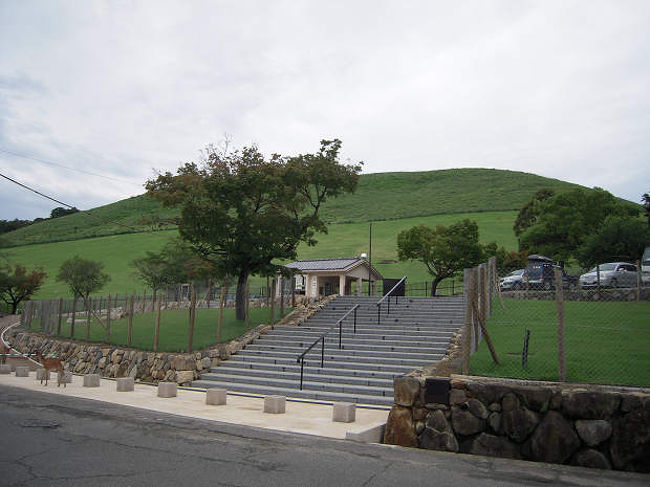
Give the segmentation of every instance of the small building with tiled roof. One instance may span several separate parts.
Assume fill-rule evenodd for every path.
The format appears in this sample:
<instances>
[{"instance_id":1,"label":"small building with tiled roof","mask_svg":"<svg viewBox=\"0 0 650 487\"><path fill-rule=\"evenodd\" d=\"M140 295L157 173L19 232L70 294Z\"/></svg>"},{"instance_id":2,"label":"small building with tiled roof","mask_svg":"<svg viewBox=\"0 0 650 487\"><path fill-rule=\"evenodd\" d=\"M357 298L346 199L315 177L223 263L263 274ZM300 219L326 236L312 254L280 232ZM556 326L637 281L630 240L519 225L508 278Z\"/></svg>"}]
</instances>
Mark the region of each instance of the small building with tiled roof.
<instances>
[{"instance_id":1,"label":"small building with tiled roof","mask_svg":"<svg viewBox=\"0 0 650 487\"><path fill-rule=\"evenodd\" d=\"M365 258L353 257L351 258L340 258L301 260L285 265L294 275L296 279L296 288L304 291L306 298L314 298L331 294L348 295L352 294L352 283L356 281L356 294L360 293L364 282L370 282L371 289L374 291L376 281L384 278Z\"/></svg>"}]
</instances>

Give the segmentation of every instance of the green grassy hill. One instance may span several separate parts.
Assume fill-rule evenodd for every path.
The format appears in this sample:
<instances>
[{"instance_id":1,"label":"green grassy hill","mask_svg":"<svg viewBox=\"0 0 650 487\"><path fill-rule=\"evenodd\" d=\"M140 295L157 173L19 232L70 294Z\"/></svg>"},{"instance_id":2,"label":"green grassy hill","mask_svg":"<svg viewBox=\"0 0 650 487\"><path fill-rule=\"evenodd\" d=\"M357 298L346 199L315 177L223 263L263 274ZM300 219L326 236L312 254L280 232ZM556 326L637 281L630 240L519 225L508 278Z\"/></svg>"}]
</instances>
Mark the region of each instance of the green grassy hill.
<instances>
[{"instance_id":1,"label":"green grassy hill","mask_svg":"<svg viewBox=\"0 0 650 487\"><path fill-rule=\"evenodd\" d=\"M539 188L553 188L560 191L577 187L572 184L525 173L490 169L457 169L423 172L361 175L357 192L329 201L322 211L324 219L329 222L329 234L317 236L319 243L314 247L299 247L299 258L348 257L368 252L369 221L373 221L372 262L385 277L400 277L407 274L410 282L420 282L429 279L424 266L417 263L397 263L396 236L400 231L421 223L429 225L451 224L467 217L478 222L482 242L494 241L508 248L517 248L512 227L517 211ZM130 261L145 254L147 250L158 251L178 232L170 225L161 231L152 231L141 219L155 214L163 218L172 218L177 210L164 208L152 198L142 195L90 210L94 217L80 213L36 224L1 236L7 246L2 251L10 261L21 263L29 267L40 266L48 273L47 281L37 297L67 296L67 291L55 278L58 268L64 260L77 254L86 258L103 262L112 279L102 293L141 293L144 287L134 276ZM136 232L112 223L102 222L99 218L114 220L135 227ZM252 279L251 288L261 286L261 279Z\"/></svg>"},{"instance_id":2,"label":"green grassy hill","mask_svg":"<svg viewBox=\"0 0 650 487\"><path fill-rule=\"evenodd\" d=\"M63 261L77 254L85 258L104 262L106 271L112 276L109 284L102 290L103 294L143 293L144 287L135 277L130 263L133 259L144 255L147 250L159 251L167 241L178 234L175 230L127 234L44 244L27 245L3 250L10 261L23 263L29 267L41 266L48 276L45 284L36 297L43 298L70 296L65 286L55 280L58 269ZM478 223L481 241L487 242L494 241L509 248L515 248L517 243L511 226L517 213L515 211L437 215L378 222L373 223L372 259L375 266L386 277L401 277L405 274L409 276L409 282L421 282L429 279L424 266L416 262L397 262L396 236L400 231L421 223L428 225L444 224L448 225L464 218L474 219ZM366 221L357 223L331 224L327 235L317 235L318 243L314 248L304 245L299 248L299 258L347 257L355 256L368 251L369 225ZM262 287L262 280L254 278L251 282L251 289Z\"/></svg>"},{"instance_id":3,"label":"green grassy hill","mask_svg":"<svg viewBox=\"0 0 650 487\"><path fill-rule=\"evenodd\" d=\"M355 193L330 200L322 207L322 217L329 223L361 222L399 219L440 214L467 213L490 211L519 210L539 188L552 188L560 191L570 189L576 185L527 173L490 169L453 169L423 172L367 174L360 177L358 189ZM151 230L140 221L146 216L157 215L166 220L178 214L176 209L164 208L159 202L145 195L141 195L89 210L91 215L80 213L38 223L0 236L6 247L38 243L55 242ZM134 228L133 230L102 220L112 220Z\"/></svg>"}]
</instances>

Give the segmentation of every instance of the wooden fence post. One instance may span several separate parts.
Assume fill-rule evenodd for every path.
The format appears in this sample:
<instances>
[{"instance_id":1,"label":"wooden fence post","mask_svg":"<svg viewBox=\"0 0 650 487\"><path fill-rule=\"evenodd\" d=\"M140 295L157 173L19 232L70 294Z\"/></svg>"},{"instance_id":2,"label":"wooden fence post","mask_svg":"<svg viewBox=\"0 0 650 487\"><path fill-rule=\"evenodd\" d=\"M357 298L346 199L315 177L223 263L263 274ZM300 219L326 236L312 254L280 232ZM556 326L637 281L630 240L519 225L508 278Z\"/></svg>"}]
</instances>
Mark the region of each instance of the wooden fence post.
<instances>
[{"instance_id":1,"label":"wooden fence post","mask_svg":"<svg viewBox=\"0 0 650 487\"><path fill-rule=\"evenodd\" d=\"M463 342L463 359L461 372L464 374L469 374L470 368L470 360L472 349L473 319L472 321L473 304L471 300L472 293L471 290L473 285L472 280L473 274L471 269L464 269L464 289L466 301L464 333Z\"/></svg>"},{"instance_id":2,"label":"wooden fence post","mask_svg":"<svg viewBox=\"0 0 650 487\"><path fill-rule=\"evenodd\" d=\"M274 276L271 287L271 302L270 317L270 321L272 325L275 323L275 304L276 284L276 280Z\"/></svg>"},{"instance_id":3,"label":"wooden fence post","mask_svg":"<svg viewBox=\"0 0 650 487\"><path fill-rule=\"evenodd\" d=\"M59 298L59 319L57 320L56 331L56 335L59 336L61 335L61 320L63 317L63 298Z\"/></svg>"},{"instance_id":4,"label":"wooden fence post","mask_svg":"<svg viewBox=\"0 0 650 487\"><path fill-rule=\"evenodd\" d=\"M189 318L189 322L188 345L188 352L192 353L193 349L193 341L195 321L197 300L197 293L196 288L193 287L191 296Z\"/></svg>"},{"instance_id":5,"label":"wooden fence post","mask_svg":"<svg viewBox=\"0 0 650 487\"><path fill-rule=\"evenodd\" d=\"M156 310L155 325L154 336L154 340L153 351L156 352L158 351L159 339L160 324L161 314L161 299L156 300L155 294L152 298L153 298L152 303L157 301Z\"/></svg>"},{"instance_id":6,"label":"wooden fence post","mask_svg":"<svg viewBox=\"0 0 650 487\"><path fill-rule=\"evenodd\" d=\"M127 329L127 345L131 347L132 337L133 320L134 308L134 303L135 299L134 295L131 295L129 306L128 320Z\"/></svg>"},{"instance_id":7,"label":"wooden fence post","mask_svg":"<svg viewBox=\"0 0 650 487\"><path fill-rule=\"evenodd\" d=\"M637 272L637 276L636 297L636 301L640 301L641 297L642 277L642 269L640 260L636 260Z\"/></svg>"},{"instance_id":8,"label":"wooden fence post","mask_svg":"<svg viewBox=\"0 0 650 487\"><path fill-rule=\"evenodd\" d=\"M269 299L271 291L270 290L270 283L269 276L266 276L266 298L265 302L267 309L269 306Z\"/></svg>"},{"instance_id":9,"label":"wooden fence post","mask_svg":"<svg viewBox=\"0 0 650 487\"><path fill-rule=\"evenodd\" d=\"M87 300L86 313L87 313L86 320L86 341L90 341L90 334L91 316L92 302L92 298L89 296Z\"/></svg>"},{"instance_id":10,"label":"wooden fence post","mask_svg":"<svg viewBox=\"0 0 650 487\"><path fill-rule=\"evenodd\" d=\"M219 307L219 311L217 329L216 339L217 343L221 343L221 337L223 321L223 310L227 294L228 282L222 282L221 287L220 294Z\"/></svg>"},{"instance_id":11,"label":"wooden fence post","mask_svg":"<svg viewBox=\"0 0 650 487\"><path fill-rule=\"evenodd\" d=\"M283 278L281 275L279 280L280 290L280 321L284 316L284 305L285 307L284 298L284 285Z\"/></svg>"},{"instance_id":12,"label":"wooden fence post","mask_svg":"<svg viewBox=\"0 0 650 487\"><path fill-rule=\"evenodd\" d=\"M106 305L107 311L106 329L105 332L105 343L109 343L110 339L110 335L111 329L110 331L111 321L111 295L109 294Z\"/></svg>"},{"instance_id":13,"label":"wooden fence post","mask_svg":"<svg viewBox=\"0 0 650 487\"><path fill-rule=\"evenodd\" d=\"M554 271L555 275L556 291L557 317L557 342L558 364L558 377L559 381L566 381L565 343L564 336L564 305L562 279L562 274L559 268L555 268Z\"/></svg>"},{"instance_id":14,"label":"wooden fence post","mask_svg":"<svg viewBox=\"0 0 650 487\"><path fill-rule=\"evenodd\" d=\"M74 339L74 333L76 317L76 306L77 296L75 295L73 299L72 310L72 317L70 331L70 337Z\"/></svg>"},{"instance_id":15,"label":"wooden fence post","mask_svg":"<svg viewBox=\"0 0 650 487\"><path fill-rule=\"evenodd\" d=\"M249 311L250 302L249 304L250 298L250 285L248 281L247 280L245 291L245 330L247 331L249 330L250 320L250 309Z\"/></svg>"}]
</instances>

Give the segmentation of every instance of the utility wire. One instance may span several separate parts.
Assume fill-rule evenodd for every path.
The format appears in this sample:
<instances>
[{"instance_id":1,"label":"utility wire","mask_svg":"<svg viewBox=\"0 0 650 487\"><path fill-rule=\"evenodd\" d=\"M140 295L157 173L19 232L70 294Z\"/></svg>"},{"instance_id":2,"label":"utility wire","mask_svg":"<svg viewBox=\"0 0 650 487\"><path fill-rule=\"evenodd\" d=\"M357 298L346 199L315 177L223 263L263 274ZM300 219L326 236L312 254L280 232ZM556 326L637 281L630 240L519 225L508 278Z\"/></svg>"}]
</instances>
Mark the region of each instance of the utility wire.
<instances>
[{"instance_id":1,"label":"utility wire","mask_svg":"<svg viewBox=\"0 0 650 487\"><path fill-rule=\"evenodd\" d=\"M72 209L77 207L61 201L51 197L39 191L17 181L1 173L0 172L0 176L17 185L47 199ZM85 210L80 210L80 212L84 213L94 218L107 223L112 223L135 231L139 231L139 229L130 226L116 221L103 218L93 214Z\"/></svg>"},{"instance_id":2,"label":"utility wire","mask_svg":"<svg viewBox=\"0 0 650 487\"><path fill-rule=\"evenodd\" d=\"M71 171L75 171L81 173L110 180L117 182L122 182L136 185L137 183L125 179L117 178L75 168L71 167L52 161L43 159L35 156L14 152L6 149L0 148L0 153L10 154L14 156L32 160L43 163L63 168Z\"/></svg>"}]
</instances>

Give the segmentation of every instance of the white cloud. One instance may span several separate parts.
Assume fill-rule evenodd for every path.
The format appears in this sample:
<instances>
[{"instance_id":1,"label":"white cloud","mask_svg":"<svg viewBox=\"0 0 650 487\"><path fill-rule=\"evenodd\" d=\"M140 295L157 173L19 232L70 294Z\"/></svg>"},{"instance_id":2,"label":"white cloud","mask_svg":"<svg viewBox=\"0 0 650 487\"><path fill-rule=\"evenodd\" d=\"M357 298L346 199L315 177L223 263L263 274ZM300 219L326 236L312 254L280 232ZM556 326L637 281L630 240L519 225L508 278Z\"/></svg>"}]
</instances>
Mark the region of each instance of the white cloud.
<instances>
[{"instance_id":1,"label":"white cloud","mask_svg":"<svg viewBox=\"0 0 650 487\"><path fill-rule=\"evenodd\" d=\"M614 0L601 2L432 2L136 2L0 1L0 147L114 177L132 179L136 184L118 184L45 166L31 160L1 156L0 167L14 175L85 208L138 193L153 168L173 170L180 162L196 159L199 149L232 133L236 144L258 143L263 151L289 154L316 150L320 138L341 137L346 157L367 162L364 171L427 170L450 167L492 167L527 171L592 186L597 185L636 201L648 188L648 158L650 59L650 4L643 1L621 3ZM17 214L2 197L1 218L29 215L43 207L39 202Z\"/></svg>"}]
</instances>

